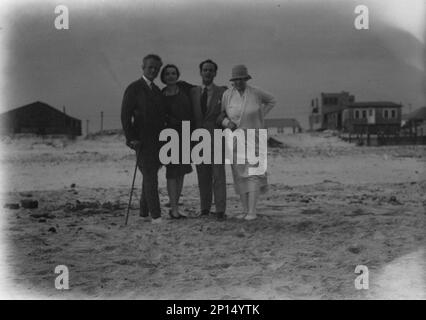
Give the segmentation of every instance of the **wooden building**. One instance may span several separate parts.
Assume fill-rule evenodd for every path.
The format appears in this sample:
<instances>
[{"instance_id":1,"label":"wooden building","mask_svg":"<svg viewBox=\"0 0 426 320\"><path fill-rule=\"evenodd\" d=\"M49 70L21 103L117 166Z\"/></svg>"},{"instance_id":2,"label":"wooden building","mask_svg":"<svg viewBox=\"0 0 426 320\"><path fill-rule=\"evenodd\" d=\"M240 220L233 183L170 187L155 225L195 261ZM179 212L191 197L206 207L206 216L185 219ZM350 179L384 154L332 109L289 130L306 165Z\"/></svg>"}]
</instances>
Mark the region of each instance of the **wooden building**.
<instances>
[{"instance_id":1,"label":"wooden building","mask_svg":"<svg viewBox=\"0 0 426 320\"><path fill-rule=\"evenodd\" d=\"M309 117L310 130L323 130L327 129L336 130L342 130L342 113L343 111L349 103L353 103L355 101L355 97L348 92L344 91L338 93L321 93L320 102L318 98L312 99L311 102L312 111Z\"/></svg>"},{"instance_id":2,"label":"wooden building","mask_svg":"<svg viewBox=\"0 0 426 320\"><path fill-rule=\"evenodd\" d=\"M376 101L372 102L357 102L348 104L342 114L343 132L358 133L381 134L396 134L400 131L401 125L401 113L402 105L391 102L381 101Z\"/></svg>"},{"instance_id":3,"label":"wooden building","mask_svg":"<svg viewBox=\"0 0 426 320\"><path fill-rule=\"evenodd\" d=\"M269 134L274 134L285 133L287 134L298 133L302 131L302 129L299 123L296 119L292 118L277 118L273 119L265 119L265 128L267 128Z\"/></svg>"},{"instance_id":4,"label":"wooden building","mask_svg":"<svg viewBox=\"0 0 426 320\"><path fill-rule=\"evenodd\" d=\"M64 112L62 112L47 104L39 101L32 103L0 114L1 132L3 134L29 133L43 135L50 135L61 134L73 136L82 136L81 120L69 116Z\"/></svg>"},{"instance_id":5,"label":"wooden building","mask_svg":"<svg viewBox=\"0 0 426 320\"><path fill-rule=\"evenodd\" d=\"M355 102L355 97L347 92L343 91L339 93L321 93L321 103L316 99L311 101L312 112L309 117L310 127L311 130L336 130L350 133L391 134L395 134L400 130L401 124L401 105L392 102L384 101L360 102Z\"/></svg>"}]
</instances>

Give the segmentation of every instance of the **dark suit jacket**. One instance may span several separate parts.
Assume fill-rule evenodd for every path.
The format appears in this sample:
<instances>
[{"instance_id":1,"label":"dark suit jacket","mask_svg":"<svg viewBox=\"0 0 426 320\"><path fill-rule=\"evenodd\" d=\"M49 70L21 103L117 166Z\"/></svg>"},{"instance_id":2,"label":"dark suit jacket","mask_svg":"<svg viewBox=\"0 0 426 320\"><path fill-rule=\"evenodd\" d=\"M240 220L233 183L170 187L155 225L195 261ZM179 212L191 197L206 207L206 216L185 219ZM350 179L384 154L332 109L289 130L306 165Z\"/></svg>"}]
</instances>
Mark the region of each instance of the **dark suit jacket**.
<instances>
[{"instance_id":1,"label":"dark suit jacket","mask_svg":"<svg viewBox=\"0 0 426 320\"><path fill-rule=\"evenodd\" d=\"M207 129L211 131L216 128L221 128L217 124L217 119L221 112L221 101L223 93L228 88L224 87L220 87L213 84L213 91L212 96L207 109L205 116L203 117L201 109L200 101L202 92L202 87L198 86L191 89L190 93L191 97L193 111L193 115L195 128L203 128Z\"/></svg>"},{"instance_id":2,"label":"dark suit jacket","mask_svg":"<svg viewBox=\"0 0 426 320\"><path fill-rule=\"evenodd\" d=\"M166 120L166 111L162 95L160 89L154 84L152 91L142 77L128 86L124 93L121 110L121 119L122 125L127 142L134 140L140 140L142 154L146 154L154 152L158 157L158 152L162 144L159 140L159 133L165 128Z\"/></svg>"}]
</instances>

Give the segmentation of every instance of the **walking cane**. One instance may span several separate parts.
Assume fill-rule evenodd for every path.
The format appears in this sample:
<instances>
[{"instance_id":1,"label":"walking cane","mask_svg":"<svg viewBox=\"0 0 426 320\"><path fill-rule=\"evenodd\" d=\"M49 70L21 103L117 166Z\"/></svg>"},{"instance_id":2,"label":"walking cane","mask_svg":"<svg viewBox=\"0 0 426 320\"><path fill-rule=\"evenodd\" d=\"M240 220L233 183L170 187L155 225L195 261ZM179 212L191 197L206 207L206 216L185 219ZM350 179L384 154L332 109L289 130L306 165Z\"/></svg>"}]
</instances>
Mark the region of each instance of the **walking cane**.
<instances>
[{"instance_id":1,"label":"walking cane","mask_svg":"<svg viewBox=\"0 0 426 320\"><path fill-rule=\"evenodd\" d=\"M137 170L139 160L140 150L140 145L139 143L137 147L136 158L136 163L133 178L130 194L126 217L125 222L125 226L127 226L129 215L129 214L132 198L134 186Z\"/></svg>"}]
</instances>

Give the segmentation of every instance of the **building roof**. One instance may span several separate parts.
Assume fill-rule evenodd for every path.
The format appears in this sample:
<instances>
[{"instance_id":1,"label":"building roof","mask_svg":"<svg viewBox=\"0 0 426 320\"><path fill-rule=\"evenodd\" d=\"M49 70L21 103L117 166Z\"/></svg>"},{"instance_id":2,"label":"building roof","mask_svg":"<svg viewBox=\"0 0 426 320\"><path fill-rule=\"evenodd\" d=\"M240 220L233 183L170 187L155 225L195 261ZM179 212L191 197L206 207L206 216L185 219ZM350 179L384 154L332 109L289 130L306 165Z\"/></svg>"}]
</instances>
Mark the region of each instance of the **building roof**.
<instances>
[{"instance_id":1,"label":"building roof","mask_svg":"<svg viewBox=\"0 0 426 320\"><path fill-rule=\"evenodd\" d=\"M38 108L42 110L48 110L57 113L61 114L63 117L64 113L63 112L43 102L38 101L31 103L5 112L4 112L0 114L0 117L4 117L13 116L16 114L21 114L27 110L35 108ZM65 115L66 117L77 121L81 121L81 120L70 116L66 114Z\"/></svg>"},{"instance_id":2,"label":"building roof","mask_svg":"<svg viewBox=\"0 0 426 320\"><path fill-rule=\"evenodd\" d=\"M332 93L328 92L329 93L325 92L321 92L321 95L325 97L334 97L344 95L349 95L349 92L347 91L343 91L339 92L330 92Z\"/></svg>"},{"instance_id":3,"label":"building roof","mask_svg":"<svg viewBox=\"0 0 426 320\"><path fill-rule=\"evenodd\" d=\"M402 107L402 105L387 101L373 101L367 102L369 101L365 102L356 102L347 104L347 107L352 108L372 107Z\"/></svg>"},{"instance_id":4,"label":"building roof","mask_svg":"<svg viewBox=\"0 0 426 320\"><path fill-rule=\"evenodd\" d=\"M265 119L265 127L268 128L276 128L281 127L279 128L290 127L294 127L301 128L300 124L299 123L296 119L292 118L276 118L272 119Z\"/></svg>"}]
</instances>

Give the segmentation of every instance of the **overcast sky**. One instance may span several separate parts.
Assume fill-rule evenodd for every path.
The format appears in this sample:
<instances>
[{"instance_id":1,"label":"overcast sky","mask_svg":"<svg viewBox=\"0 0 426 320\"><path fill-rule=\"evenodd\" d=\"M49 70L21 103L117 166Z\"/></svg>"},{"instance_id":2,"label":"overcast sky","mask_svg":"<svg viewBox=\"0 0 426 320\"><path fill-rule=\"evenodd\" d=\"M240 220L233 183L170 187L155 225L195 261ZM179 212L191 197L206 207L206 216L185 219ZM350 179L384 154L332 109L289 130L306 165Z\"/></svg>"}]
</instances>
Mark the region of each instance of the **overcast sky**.
<instances>
[{"instance_id":1,"label":"overcast sky","mask_svg":"<svg viewBox=\"0 0 426 320\"><path fill-rule=\"evenodd\" d=\"M84 132L86 119L90 120L91 131L99 130L100 123L99 116L101 109L105 115L104 129L118 128L122 94L128 84L141 76L141 58L148 53L158 53L165 63L174 63L181 69L181 78L197 85L200 81L198 63L208 57L214 60L220 65L215 83L228 86L232 65L245 63L252 77L251 84L262 88L274 94L279 102L269 117L295 117L307 128L311 100L323 92L351 91L358 101L385 100L404 103L407 113L411 103L413 109L426 105L424 18L426 14L424 0L312 1L213 1L172 1L168 0L144 1L71 1L2 1L0 23L1 79L1 111L12 109L39 100L61 109L64 104L68 114L83 120ZM55 6L63 3L69 8L70 30L55 30ZM368 5L370 30L356 30L354 26L355 7L360 4Z\"/></svg>"}]
</instances>

